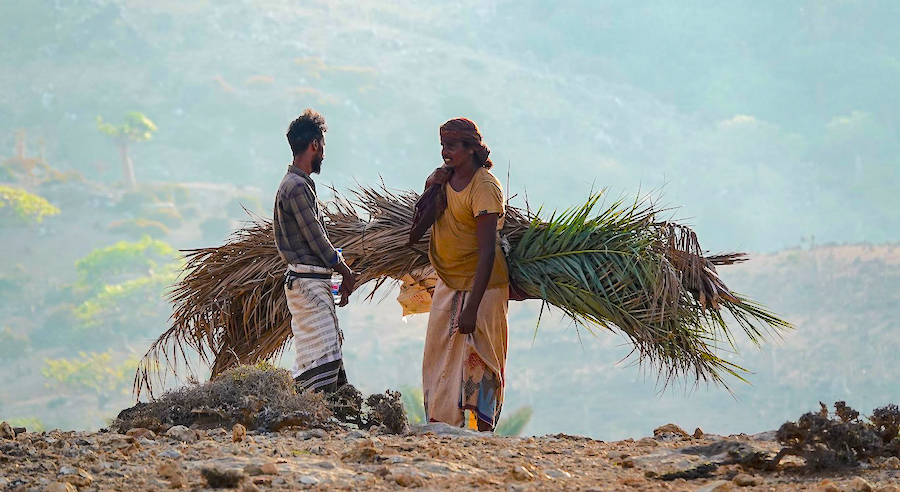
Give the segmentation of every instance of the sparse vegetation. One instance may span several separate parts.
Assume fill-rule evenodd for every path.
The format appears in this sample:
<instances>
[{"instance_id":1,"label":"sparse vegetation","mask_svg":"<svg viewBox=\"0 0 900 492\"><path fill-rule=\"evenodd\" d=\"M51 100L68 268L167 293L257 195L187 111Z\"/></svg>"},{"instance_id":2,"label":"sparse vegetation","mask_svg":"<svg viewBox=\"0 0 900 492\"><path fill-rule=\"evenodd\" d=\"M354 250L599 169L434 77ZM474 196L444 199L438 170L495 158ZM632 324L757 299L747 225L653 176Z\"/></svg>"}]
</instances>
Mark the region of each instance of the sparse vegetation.
<instances>
[{"instance_id":1,"label":"sparse vegetation","mask_svg":"<svg viewBox=\"0 0 900 492\"><path fill-rule=\"evenodd\" d=\"M773 470L785 455L799 456L805 460L808 467L817 470L838 467L857 466L861 460L878 456L897 456L900 451L900 410L893 404L876 409L868 420L861 419L859 413L848 406L842 401L834 403L835 410L832 416L825 404L820 403L821 411L804 414L797 422L787 422L781 426L776 435L779 442L785 446L768 464Z\"/></svg>"},{"instance_id":2,"label":"sparse vegetation","mask_svg":"<svg viewBox=\"0 0 900 492\"><path fill-rule=\"evenodd\" d=\"M173 425L194 425L229 427L235 423L241 423L249 429L276 430L286 426L311 427L323 426L332 414L321 394L309 392L297 392L293 379L288 371L265 363L252 366L238 366L226 371L212 381L185 386L166 393L158 398L122 411L110 426L120 433L134 427L144 427L157 430Z\"/></svg>"}]
</instances>

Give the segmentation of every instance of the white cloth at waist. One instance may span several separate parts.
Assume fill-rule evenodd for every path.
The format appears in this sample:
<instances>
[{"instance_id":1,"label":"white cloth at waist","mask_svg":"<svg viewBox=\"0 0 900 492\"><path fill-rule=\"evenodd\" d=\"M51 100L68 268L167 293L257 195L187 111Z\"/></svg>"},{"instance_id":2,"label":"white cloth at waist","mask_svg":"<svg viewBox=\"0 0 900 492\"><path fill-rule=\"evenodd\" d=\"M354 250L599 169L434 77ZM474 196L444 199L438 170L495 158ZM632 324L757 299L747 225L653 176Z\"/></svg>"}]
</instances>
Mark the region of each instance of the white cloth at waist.
<instances>
[{"instance_id":1,"label":"white cloth at waist","mask_svg":"<svg viewBox=\"0 0 900 492\"><path fill-rule=\"evenodd\" d=\"M334 269L327 267L323 267L311 265L299 264L295 264L291 263L293 264L288 264L288 270L297 273L313 273L332 274Z\"/></svg>"}]
</instances>

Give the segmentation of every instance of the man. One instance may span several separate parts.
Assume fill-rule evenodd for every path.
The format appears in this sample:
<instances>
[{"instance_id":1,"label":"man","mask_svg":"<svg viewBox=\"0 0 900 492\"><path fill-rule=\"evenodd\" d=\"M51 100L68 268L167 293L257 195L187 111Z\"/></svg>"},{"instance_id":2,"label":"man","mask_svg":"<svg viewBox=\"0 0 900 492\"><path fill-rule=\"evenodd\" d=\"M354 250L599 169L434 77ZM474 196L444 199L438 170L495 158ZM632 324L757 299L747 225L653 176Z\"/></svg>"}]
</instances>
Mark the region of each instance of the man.
<instances>
[{"instance_id":1,"label":"man","mask_svg":"<svg viewBox=\"0 0 900 492\"><path fill-rule=\"evenodd\" d=\"M440 211L432 227L429 258L438 276L430 309L423 362L423 388L426 417L431 421L441 421L452 425L491 432L496 425L502 408L507 341L508 275L505 259L499 247L498 231L502 226L505 209L502 186L489 170L492 166L487 148L475 123L458 117L441 125L440 134L444 166L435 170L426 182L426 188L434 184L443 185L447 208Z\"/></svg>"},{"instance_id":2,"label":"man","mask_svg":"<svg viewBox=\"0 0 900 492\"><path fill-rule=\"evenodd\" d=\"M343 337L338 324L330 281L333 271L342 275L340 306L345 306L355 285L355 276L328 238L324 224L324 217L317 200L315 184L309 175L320 172L324 157L326 124L323 116L309 108L288 127L287 138L293 153L293 161L282 180L275 198L274 217L274 233L276 246L282 259L288 264L284 291L292 318L291 325L296 356L293 373L298 388L331 393L348 382L342 360L341 346Z\"/></svg>"}]
</instances>

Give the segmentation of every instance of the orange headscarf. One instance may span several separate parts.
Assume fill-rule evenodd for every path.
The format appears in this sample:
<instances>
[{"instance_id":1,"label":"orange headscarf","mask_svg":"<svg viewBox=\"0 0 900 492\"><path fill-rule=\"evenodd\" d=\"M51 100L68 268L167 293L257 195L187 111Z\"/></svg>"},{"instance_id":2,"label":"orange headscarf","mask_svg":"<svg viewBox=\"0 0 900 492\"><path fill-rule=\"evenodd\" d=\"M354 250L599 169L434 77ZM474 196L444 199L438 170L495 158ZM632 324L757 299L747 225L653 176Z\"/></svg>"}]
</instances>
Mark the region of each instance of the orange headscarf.
<instances>
[{"instance_id":1,"label":"orange headscarf","mask_svg":"<svg viewBox=\"0 0 900 492\"><path fill-rule=\"evenodd\" d=\"M489 148L483 143L481 135L476 124L467 118L454 118L443 124L440 128L440 138L442 144L458 142L464 142L474 148L476 160L479 164L487 169L492 168L492 163L488 157L490 153Z\"/></svg>"}]
</instances>

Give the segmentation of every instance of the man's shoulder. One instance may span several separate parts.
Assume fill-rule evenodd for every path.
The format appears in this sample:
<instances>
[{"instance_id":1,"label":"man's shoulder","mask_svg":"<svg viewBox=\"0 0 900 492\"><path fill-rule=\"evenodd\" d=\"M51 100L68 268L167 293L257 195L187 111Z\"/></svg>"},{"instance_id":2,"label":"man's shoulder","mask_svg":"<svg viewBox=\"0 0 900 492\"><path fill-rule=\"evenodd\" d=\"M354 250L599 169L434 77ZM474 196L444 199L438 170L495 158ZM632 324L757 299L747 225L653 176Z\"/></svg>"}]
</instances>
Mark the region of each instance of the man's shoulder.
<instances>
[{"instance_id":1,"label":"man's shoulder","mask_svg":"<svg viewBox=\"0 0 900 492\"><path fill-rule=\"evenodd\" d=\"M288 171L283 178L279 186L279 193L289 196L302 191L311 190L309 182L305 179L297 174Z\"/></svg>"}]
</instances>

